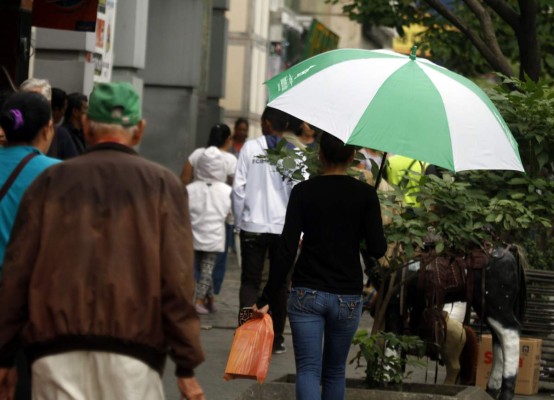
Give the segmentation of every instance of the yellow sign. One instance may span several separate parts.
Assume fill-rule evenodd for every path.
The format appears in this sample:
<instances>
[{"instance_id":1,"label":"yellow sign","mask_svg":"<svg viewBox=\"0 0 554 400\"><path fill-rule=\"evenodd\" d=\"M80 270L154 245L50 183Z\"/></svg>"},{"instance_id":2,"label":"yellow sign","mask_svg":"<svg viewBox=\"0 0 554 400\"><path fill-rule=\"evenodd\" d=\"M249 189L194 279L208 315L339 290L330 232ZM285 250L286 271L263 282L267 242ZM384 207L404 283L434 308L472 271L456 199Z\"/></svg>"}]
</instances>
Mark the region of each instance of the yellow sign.
<instances>
[{"instance_id":1,"label":"yellow sign","mask_svg":"<svg viewBox=\"0 0 554 400\"><path fill-rule=\"evenodd\" d=\"M417 35L427 29L422 25L413 24L407 27L404 27L404 31L405 33L404 37L397 37L393 39L393 50L399 53L407 54L409 55L413 46L418 44L419 40L417 39Z\"/></svg>"}]
</instances>

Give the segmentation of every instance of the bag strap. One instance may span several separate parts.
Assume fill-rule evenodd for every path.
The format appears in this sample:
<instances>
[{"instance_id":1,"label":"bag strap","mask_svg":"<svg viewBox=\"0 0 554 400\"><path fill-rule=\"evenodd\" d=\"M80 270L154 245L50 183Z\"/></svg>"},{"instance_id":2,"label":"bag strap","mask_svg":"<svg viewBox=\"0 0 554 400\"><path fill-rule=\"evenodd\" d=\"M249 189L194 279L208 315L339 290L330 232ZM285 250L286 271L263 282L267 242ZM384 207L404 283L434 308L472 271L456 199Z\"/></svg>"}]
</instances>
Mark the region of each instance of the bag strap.
<instances>
[{"instance_id":1,"label":"bag strap","mask_svg":"<svg viewBox=\"0 0 554 400\"><path fill-rule=\"evenodd\" d=\"M14 169L0 190L0 202L11 187L15 180L22 170L31 159L38 155L36 152L32 152L24 157Z\"/></svg>"}]
</instances>

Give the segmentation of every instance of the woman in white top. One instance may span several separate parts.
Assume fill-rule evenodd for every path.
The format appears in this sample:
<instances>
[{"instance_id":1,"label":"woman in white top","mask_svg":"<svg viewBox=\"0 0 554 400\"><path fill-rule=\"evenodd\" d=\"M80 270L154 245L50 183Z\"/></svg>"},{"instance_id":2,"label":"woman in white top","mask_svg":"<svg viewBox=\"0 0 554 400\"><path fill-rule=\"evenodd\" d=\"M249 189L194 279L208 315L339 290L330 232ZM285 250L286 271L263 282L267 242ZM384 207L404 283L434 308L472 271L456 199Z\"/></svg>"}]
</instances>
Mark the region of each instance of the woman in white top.
<instances>
[{"instance_id":1,"label":"woman in white top","mask_svg":"<svg viewBox=\"0 0 554 400\"><path fill-rule=\"evenodd\" d=\"M200 275L197 280L195 310L200 314L206 314L213 310L214 302L213 277L212 276L218 255L224 251L226 242L225 221L231 211L231 187L224 182L226 178L224 167L225 161L223 153L214 146L203 149L197 163L197 178L187 186L189 198L189 207L193 236L193 245L195 252L195 257L200 267Z\"/></svg>"},{"instance_id":2,"label":"woman in white top","mask_svg":"<svg viewBox=\"0 0 554 400\"><path fill-rule=\"evenodd\" d=\"M231 145L231 132L229 127L224 124L216 124L211 128L208 142L206 148L213 146L217 147L221 151L225 161L225 167L228 185L232 185L232 181L236 167L237 159L234 155L228 152ZM186 185L197 179L195 168L199 158L204 152L205 148L198 148L191 153L184 166L181 175L182 182Z\"/></svg>"},{"instance_id":3,"label":"woman in white top","mask_svg":"<svg viewBox=\"0 0 554 400\"><path fill-rule=\"evenodd\" d=\"M214 147L220 150L224 162L221 168L225 181L231 186L234 177L237 159L234 155L228 152L231 145L231 132L229 127L224 124L216 124L211 128L207 146L208 147L196 149L189 157L184 166L181 176L182 182L187 185L194 181L198 180L198 164L199 160L207 148ZM209 294L208 309L212 312L216 310L213 294L219 294L222 286L226 270L227 252L229 246L232 246L233 230L233 220L232 214L225 225L226 237L225 248L217 256L216 262L213 271L213 293ZM195 264L195 276L199 279L201 272L200 266L197 261Z\"/></svg>"}]
</instances>

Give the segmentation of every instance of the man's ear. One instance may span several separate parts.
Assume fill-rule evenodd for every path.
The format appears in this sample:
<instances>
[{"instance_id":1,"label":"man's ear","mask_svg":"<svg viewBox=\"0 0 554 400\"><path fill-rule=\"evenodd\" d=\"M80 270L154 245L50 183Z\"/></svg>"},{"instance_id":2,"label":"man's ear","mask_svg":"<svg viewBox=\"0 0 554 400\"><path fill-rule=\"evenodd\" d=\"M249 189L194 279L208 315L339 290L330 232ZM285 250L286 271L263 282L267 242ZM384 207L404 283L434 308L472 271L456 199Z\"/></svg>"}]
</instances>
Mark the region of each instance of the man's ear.
<instances>
[{"instance_id":1,"label":"man's ear","mask_svg":"<svg viewBox=\"0 0 554 400\"><path fill-rule=\"evenodd\" d=\"M134 134L131 140L131 146L135 146L139 144L142 139L143 134L146 127L146 121L147 120L143 119L137 124L137 129Z\"/></svg>"}]
</instances>

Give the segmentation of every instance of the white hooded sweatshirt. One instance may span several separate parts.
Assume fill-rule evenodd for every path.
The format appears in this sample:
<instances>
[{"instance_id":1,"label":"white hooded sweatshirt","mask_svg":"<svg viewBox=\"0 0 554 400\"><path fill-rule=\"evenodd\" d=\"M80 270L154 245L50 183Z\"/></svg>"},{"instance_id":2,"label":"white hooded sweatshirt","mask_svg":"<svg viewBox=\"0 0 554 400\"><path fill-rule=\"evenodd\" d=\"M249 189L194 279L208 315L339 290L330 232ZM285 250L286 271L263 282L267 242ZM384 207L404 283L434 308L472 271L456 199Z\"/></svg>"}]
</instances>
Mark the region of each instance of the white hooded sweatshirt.
<instances>
[{"instance_id":1,"label":"white hooded sweatshirt","mask_svg":"<svg viewBox=\"0 0 554 400\"><path fill-rule=\"evenodd\" d=\"M193 246L195 250L209 252L223 252L225 245L225 221L231 210L231 187L225 183L227 176L224 156L220 150L213 146L204 150L203 154L199 157L195 167L196 175L196 180L188 185L189 205L193 235Z\"/></svg>"},{"instance_id":2,"label":"white hooded sweatshirt","mask_svg":"<svg viewBox=\"0 0 554 400\"><path fill-rule=\"evenodd\" d=\"M281 234L284 224L287 205L293 185L291 181L286 179L272 166L265 160L257 156L266 154L267 145L266 136L247 141L242 148L238 158L233 185L233 211L235 219L235 227L248 232L262 233Z\"/></svg>"}]
</instances>

